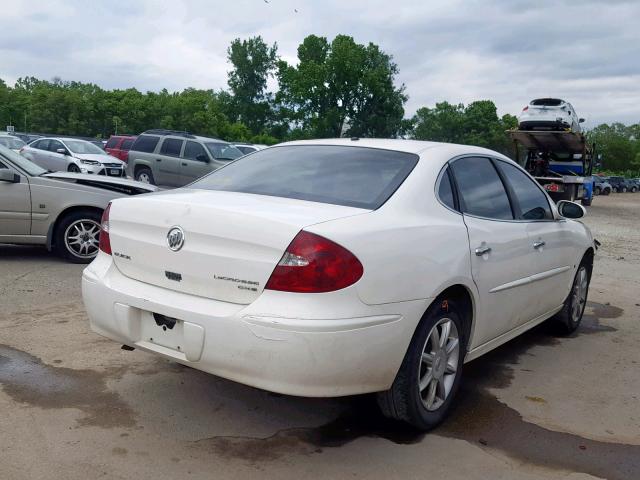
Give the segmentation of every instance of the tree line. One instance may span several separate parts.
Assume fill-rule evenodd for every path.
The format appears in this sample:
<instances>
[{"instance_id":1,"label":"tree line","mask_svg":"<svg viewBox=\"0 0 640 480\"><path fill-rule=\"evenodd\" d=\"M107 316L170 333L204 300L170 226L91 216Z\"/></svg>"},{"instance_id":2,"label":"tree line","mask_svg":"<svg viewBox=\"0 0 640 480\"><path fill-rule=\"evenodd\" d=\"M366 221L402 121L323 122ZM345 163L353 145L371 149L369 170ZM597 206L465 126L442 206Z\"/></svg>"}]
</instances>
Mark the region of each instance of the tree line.
<instances>
[{"instance_id":1,"label":"tree line","mask_svg":"<svg viewBox=\"0 0 640 480\"><path fill-rule=\"evenodd\" d=\"M279 57L277 44L269 45L259 36L231 42L226 54L230 66L227 89L213 90L188 88L178 92L141 92L135 88L106 90L95 84L55 79L20 78L12 87L0 79L0 126L13 124L18 131L106 138L115 133L136 133L153 128L177 129L228 140L270 144L293 139L348 136L394 138L398 137L478 145L512 155L512 146L504 130L517 126L517 118L510 114L498 116L495 104L489 100L480 100L467 105L444 102L418 109L413 118L405 118L404 106L408 98L405 86L396 82L398 67L391 57L374 44L359 44L350 36L338 35L331 41L324 37L309 34L298 47L296 65L290 64ZM640 169L639 125L599 125L588 134L605 158L605 167L612 170ZM269 90L270 79L278 86L274 91Z\"/></svg>"}]
</instances>

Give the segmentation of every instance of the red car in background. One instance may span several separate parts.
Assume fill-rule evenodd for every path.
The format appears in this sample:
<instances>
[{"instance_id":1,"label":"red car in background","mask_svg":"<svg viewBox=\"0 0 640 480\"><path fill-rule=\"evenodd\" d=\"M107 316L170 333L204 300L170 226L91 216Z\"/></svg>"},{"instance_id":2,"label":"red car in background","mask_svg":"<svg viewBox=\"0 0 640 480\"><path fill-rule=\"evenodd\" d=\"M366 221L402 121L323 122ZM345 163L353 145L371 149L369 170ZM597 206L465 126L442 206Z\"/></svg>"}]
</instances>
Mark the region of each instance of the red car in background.
<instances>
[{"instance_id":1,"label":"red car in background","mask_svg":"<svg viewBox=\"0 0 640 480\"><path fill-rule=\"evenodd\" d=\"M112 135L106 144L105 149L108 154L113 156L125 162L128 162L128 157L129 151L134 141L136 140L137 136L131 135Z\"/></svg>"}]
</instances>

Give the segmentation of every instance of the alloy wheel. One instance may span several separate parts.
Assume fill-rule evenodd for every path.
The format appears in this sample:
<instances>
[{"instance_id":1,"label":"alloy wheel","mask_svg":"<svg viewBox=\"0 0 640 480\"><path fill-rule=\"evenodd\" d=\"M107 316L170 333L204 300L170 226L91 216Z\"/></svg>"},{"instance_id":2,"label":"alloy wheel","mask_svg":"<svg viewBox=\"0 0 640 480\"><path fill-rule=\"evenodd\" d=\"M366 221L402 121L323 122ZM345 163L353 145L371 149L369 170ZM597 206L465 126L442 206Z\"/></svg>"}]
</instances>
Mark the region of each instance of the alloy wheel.
<instances>
[{"instance_id":1,"label":"alloy wheel","mask_svg":"<svg viewBox=\"0 0 640 480\"><path fill-rule=\"evenodd\" d=\"M588 273L585 266L581 266L578 271L572 292L571 319L572 323L577 323L580 319L585 308L588 289Z\"/></svg>"},{"instance_id":2,"label":"alloy wheel","mask_svg":"<svg viewBox=\"0 0 640 480\"><path fill-rule=\"evenodd\" d=\"M94 257L97 253L99 248L99 242L100 226L96 221L88 219L81 219L70 224L65 231L64 236L65 247L70 253L79 258L85 259Z\"/></svg>"},{"instance_id":3,"label":"alloy wheel","mask_svg":"<svg viewBox=\"0 0 640 480\"><path fill-rule=\"evenodd\" d=\"M148 184L150 183L150 179L149 175L145 172L143 172L138 175L138 181Z\"/></svg>"},{"instance_id":4,"label":"alloy wheel","mask_svg":"<svg viewBox=\"0 0 640 480\"><path fill-rule=\"evenodd\" d=\"M458 331L454 321L446 317L439 320L432 328L428 335L421 355L418 380L420 396L425 407L429 411L434 411L441 407L448 397L453 387L458 368L460 341Z\"/></svg>"}]
</instances>

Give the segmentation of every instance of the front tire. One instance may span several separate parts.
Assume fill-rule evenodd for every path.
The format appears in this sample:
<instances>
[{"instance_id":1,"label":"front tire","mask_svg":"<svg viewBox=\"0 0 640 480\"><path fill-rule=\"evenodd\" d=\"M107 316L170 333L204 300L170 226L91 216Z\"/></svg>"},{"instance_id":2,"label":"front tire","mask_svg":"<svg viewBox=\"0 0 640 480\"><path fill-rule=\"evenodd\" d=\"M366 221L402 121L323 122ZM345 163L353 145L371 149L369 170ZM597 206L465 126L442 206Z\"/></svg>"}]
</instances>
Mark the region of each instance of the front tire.
<instances>
[{"instance_id":1,"label":"front tire","mask_svg":"<svg viewBox=\"0 0 640 480\"><path fill-rule=\"evenodd\" d=\"M56 227L54 233L53 244L54 252L66 260L73 263L89 263L96 257L99 247L99 239L101 219L101 213L91 210L79 210L65 215L59 222Z\"/></svg>"},{"instance_id":2,"label":"front tire","mask_svg":"<svg viewBox=\"0 0 640 480\"><path fill-rule=\"evenodd\" d=\"M601 189L600 187L596 187L594 190L594 194L596 195L600 195L601 193Z\"/></svg>"},{"instance_id":3,"label":"front tire","mask_svg":"<svg viewBox=\"0 0 640 480\"><path fill-rule=\"evenodd\" d=\"M154 178L151 169L146 167L142 167L137 169L135 173L135 180L144 183L155 185Z\"/></svg>"},{"instance_id":4,"label":"front tire","mask_svg":"<svg viewBox=\"0 0 640 480\"><path fill-rule=\"evenodd\" d=\"M584 258L577 270L571 290L560 311L552 318L556 323L561 334L568 335L574 332L579 326L583 317L587 299L591 275L591 264Z\"/></svg>"},{"instance_id":5,"label":"front tire","mask_svg":"<svg viewBox=\"0 0 640 480\"><path fill-rule=\"evenodd\" d=\"M413 337L401 366L390 390L377 394L378 404L386 417L404 421L421 430L430 430L442 422L446 416L459 387L465 351L464 331L461 315L453 302L446 300L431 306L421 321Z\"/></svg>"},{"instance_id":6,"label":"front tire","mask_svg":"<svg viewBox=\"0 0 640 480\"><path fill-rule=\"evenodd\" d=\"M68 172L73 173L81 173L81 171L79 167L76 164L72 163L68 166Z\"/></svg>"}]
</instances>

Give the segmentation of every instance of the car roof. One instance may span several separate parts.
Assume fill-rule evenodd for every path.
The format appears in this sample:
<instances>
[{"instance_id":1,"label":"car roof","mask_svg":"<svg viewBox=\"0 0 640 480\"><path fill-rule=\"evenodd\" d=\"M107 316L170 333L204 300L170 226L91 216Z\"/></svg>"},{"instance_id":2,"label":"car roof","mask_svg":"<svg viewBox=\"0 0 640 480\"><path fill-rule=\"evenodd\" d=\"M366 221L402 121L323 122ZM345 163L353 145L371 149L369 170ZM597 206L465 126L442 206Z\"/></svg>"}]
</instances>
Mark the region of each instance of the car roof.
<instances>
[{"instance_id":1,"label":"car roof","mask_svg":"<svg viewBox=\"0 0 640 480\"><path fill-rule=\"evenodd\" d=\"M356 139L344 138L334 138L332 139L300 140L287 142L276 145L276 146L293 145L323 145L352 146L383 149L416 154L420 154L428 150L437 148L442 155L450 155L451 158L457 155L472 154L484 154L507 159L503 154L481 147L448 143L417 140L393 139L360 138Z\"/></svg>"}]
</instances>

